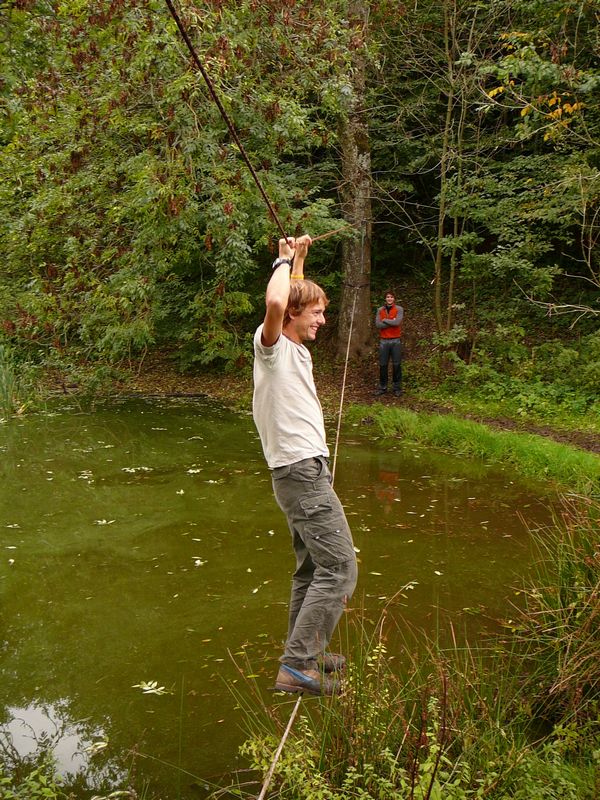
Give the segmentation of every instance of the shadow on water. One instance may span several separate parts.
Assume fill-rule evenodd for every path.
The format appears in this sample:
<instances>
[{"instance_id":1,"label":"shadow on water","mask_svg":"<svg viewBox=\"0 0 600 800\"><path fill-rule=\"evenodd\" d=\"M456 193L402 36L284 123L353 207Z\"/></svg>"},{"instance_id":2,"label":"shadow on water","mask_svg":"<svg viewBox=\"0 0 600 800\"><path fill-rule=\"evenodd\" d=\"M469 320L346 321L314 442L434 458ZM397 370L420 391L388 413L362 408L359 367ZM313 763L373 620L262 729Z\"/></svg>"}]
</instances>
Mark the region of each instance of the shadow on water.
<instances>
[{"instance_id":1,"label":"shadow on water","mask_svg":"<svg viewBox=\"0 0 600 800\"><path fill-rule=\"evenodd\" d=\"M136 786L147 781L161 798L202 796L204 784L240 765L236 752L243 736L230 685L243 680L231 658L246 666L263 695L272 682L285 625L292 558L285 521L275 504L252 418L235 415L204 401L138 401L110 402L89 415L68 409L9 422L0 427L0 582L1 614L0 757L10 768L52 750L61 771L77 786L89 781L96 788L121 787L132 773ZM361 570L355 603L376 619L385 605L398 622L443 638L448 633L448 619L472 641L505 617L530 560L529 529L548 525L553 498L499 470L403 446L396 438L372 442L355 427L343 432L335 483L352 527Z\"/></svg>"}]
</instances>

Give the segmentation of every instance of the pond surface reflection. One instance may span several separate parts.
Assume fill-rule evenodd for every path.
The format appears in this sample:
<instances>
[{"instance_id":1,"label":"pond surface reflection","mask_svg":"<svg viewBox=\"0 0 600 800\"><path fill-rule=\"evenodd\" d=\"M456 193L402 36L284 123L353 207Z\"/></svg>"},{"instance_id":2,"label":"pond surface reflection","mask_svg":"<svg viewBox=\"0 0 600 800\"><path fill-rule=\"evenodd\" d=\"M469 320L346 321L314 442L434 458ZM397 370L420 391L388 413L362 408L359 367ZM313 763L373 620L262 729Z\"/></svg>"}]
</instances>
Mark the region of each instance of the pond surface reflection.
<instances>
[{"instance_id":1,"label":"pond surface reflection","mask_svg":"<svg viewBox=\"0 0 600 800\"><path fill-rule=\"evenodd\" d=\"M91 414L69 409L7 422L0 427L0 595L2 602L0 658L0 758L10 766L44 749L53 750L62 771L75 779L85 770L97 786L122 786L133 759L138 786L147 780L160 798L200 796L205 783L240 765L236 754L243 735L229 684L241 680L231 656L251 670L261 692L267 697L285 629L292 556L285 520L276 507L251 416L239 416L204 401L134 401L108 402ZM444 637L449 619L472 638L511 612L509 604L531 558L528 530L549 524L551 499L508 473L403 446L397 439L371 441L356 427L343 431L336 473L336 489L345 506L359 553L359 587L353 604L376 618L385 605L398 624Z\"/></svg>"}]
</instances>

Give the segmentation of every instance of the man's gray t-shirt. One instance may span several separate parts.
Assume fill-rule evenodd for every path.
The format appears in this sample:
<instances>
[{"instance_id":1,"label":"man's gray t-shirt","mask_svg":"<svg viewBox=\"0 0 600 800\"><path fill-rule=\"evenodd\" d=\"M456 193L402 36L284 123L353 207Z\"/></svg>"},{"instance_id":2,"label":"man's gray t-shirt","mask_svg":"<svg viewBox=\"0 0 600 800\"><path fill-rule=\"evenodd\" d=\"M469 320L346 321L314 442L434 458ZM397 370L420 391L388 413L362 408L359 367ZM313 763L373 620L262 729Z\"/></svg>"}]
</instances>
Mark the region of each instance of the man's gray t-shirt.
<instances>
[{"instance_id":1,"label":"man's gray t-shirt","mask_svg":"<svg viewBox=\"0 0 600 800\"><path fill-rule=\"evenodd\" d=\"M322 409L318 399L312 371L312 360L309 350L302 344L296 344L282 334L274 345L266 347L261 343L262 325L256 331L254 339L254 379L253 416L261 441L265 458L270 469L291 464L304 459L320 455L328 457L329 451L326 443Z\"/></svg>"}]
</instances>

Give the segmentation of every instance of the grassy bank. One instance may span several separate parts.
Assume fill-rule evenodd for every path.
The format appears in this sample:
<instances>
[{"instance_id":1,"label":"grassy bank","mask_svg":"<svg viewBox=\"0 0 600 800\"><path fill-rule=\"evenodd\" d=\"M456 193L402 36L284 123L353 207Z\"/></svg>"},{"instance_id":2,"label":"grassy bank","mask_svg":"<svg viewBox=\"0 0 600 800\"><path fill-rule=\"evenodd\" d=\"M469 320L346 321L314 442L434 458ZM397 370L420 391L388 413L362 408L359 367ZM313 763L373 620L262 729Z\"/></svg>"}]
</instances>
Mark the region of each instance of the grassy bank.
<instances>
[{"instance_id":1,"label":"grassy bank","mask_svg":"<svg viewBox=\"0 0 600 800\"><path fill-rule=\"evenodd\" d=\"M449 415L416 413L400 407L392 407L376 404L371 406L357 405L349 407L345 418L352 423L374 424L383 436L396 436L406 443L417 444L440 449L465 457L482 459L487 463L510 466L520 475L539 480L550 480L562 489L587 495L600 492L600 457L582 450L558 443L537 435L494 430L482 424Z\"/></svg>"}]
</instances>

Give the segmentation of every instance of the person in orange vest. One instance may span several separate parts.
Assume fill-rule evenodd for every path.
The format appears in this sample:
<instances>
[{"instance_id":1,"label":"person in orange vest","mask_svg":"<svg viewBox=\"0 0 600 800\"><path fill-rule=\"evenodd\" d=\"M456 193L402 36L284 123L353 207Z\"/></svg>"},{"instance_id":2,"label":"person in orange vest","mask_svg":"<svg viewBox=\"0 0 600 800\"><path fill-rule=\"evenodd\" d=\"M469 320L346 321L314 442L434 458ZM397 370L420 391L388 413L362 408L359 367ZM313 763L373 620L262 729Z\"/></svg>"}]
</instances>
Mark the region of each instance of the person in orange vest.
<instances>
[{"instance_id":1,"label":"person in orange vest","mask_svg":"<svg viewBox=\"0 0 600 800\"><path fill-rule=\"evenodd\" d=\"M385 304L378 309L375 318L375 324L380 333L379 354L379 388L375 394L382 395L387 392L388 382L388 364L391 359L393 368L392 376L393 386L393 392L395 396L400 396L402 392L402 332L403 308L396 304L394 294L389 290L385 295Z\"/></svg>"}]
</instances>

